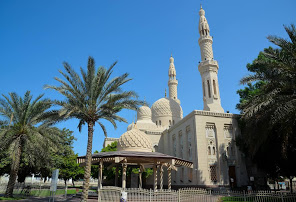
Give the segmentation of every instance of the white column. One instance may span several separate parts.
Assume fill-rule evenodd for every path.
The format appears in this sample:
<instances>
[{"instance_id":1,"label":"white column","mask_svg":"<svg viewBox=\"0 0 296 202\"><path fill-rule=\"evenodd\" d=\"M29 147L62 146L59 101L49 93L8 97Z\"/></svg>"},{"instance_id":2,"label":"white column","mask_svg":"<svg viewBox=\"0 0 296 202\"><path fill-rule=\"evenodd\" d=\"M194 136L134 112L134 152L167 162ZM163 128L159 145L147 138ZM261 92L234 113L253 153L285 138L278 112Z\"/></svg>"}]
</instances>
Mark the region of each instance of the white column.
<instances>
[{"instance_id":1,"label":"white column","mask_svg":"<svg viewBox=\"0 0 296 202\"><path fill-rule=\"evenodd\" d=\"M139 171L139 188L142 188L142 175L143 171L142 166L140 166Z\"/></svg>"},{"instance_id":2,"label":"white column","mask_svg":"<svg viewBox=\"0 0 296 202\"><path fill-rule=\"evenodd\" d=\"M99 163L99 167L98 182L98 189L102 189L102 178L103 164L103 160L101 159Z\"/></svg>"},{"instance_id":3,"label":"white column","mask_svg":"<svg viewBox=\"0 0 296 202\"><path fill-rule=\"evenodd\" d=\"M154 185L153 186L155 192L157 189L157 164L155 164L153 168L154 181Z\"/></svg>"},{"instance_id":4,"label":"white column","mask_svg":"<svg viewBox=\"0 0 296 202\"><path fill-rule=\"evenodd\" d=\"M127 165L128 164L124 163L122 165L123 170L122 168L122 188L125 189L126 187L126 177Z\"/></svg>"},{"instance_id":5,"label":"white column","mask_svg":"<svg viewBox=\"0 0 296 202\"><path fill-rule=\"evenodd\" d=\"M163 165L161 165L160 168L160 188L162 191L163 187Z\"/></svg>"},{"instance_id":6,"label":"white column","mask_svg":"<svg viewBox=\"0 0 296 202\"><path fill-rule=\"evenodd\" d=\"M168 190L171 190L171 166L169 163L167 168L168 176Z\"/></svg>"}]
</instances>

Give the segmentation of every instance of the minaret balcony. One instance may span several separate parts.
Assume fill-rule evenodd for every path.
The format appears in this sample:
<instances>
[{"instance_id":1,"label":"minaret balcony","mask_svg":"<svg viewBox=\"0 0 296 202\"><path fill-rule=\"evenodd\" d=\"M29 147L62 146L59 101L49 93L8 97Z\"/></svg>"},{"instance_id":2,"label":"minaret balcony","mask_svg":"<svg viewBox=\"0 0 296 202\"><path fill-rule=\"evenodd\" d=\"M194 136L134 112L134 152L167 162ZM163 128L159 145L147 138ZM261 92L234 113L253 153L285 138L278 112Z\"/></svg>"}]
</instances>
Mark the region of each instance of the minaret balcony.
<instances>
[{"instance_id":1,"label":"minaret balcony","mask_svg":"<svg viewBox=\"0 0 296 202\"><path fill-rule=\"evenodd\" d=\"M199 45L203 42L208 42L213 43L213 41L212 36L208 35L204 35L206 36L200 36L200 38L198 40Z\"/></svg>"},{"instance_id":2,"label":"minaret balcony","mask_svg":"<svg viewBox=\"0 0 296 202\"><path fill-rule=\"evenodd\" d=\"M178 84L178 80L169 80L168 83L169 86L170 84L173 85L177 85Z\"/></svg>"},{"instance_id":3,"label":"minaret balcony","mask_svg":"<svg viewBox=\"0 0 296 202\"><path fill-rule=\"evenodd\" d=\"M201 73L210 71L214 71L217 72L219 68L218 63L216 60L210 59L212 60L206 60L199 63L198 68L199 72Z\"/></svg>"}]
</instances>

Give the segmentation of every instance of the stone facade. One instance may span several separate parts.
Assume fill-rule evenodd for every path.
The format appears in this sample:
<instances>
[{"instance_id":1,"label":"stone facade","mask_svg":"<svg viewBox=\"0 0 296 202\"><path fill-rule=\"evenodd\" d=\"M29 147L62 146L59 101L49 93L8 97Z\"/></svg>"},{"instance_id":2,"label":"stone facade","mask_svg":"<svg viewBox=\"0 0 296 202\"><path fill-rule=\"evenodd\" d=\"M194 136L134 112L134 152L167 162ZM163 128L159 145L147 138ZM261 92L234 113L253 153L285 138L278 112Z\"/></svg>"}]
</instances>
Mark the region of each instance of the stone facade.
<instances>
[{"instance_id":1,"label":"stone facade","mask_svg":"<svg viewBox=\"0 0 296 202\"><path fill-rule=\"evenodd\" d=\"M159 152L179 157L186 160L193 161L195 169L181 168L176 172L173 173L172 177L174 185L183 186L225 186L230 185L230 178L233 178L233 182L235 186L242 186L247 184L248 180L245 163L240 152L235 144L235 137L240 134L236 119L236 115L232 114L201 111L194 110L175 125L163 132L158 145Z\"/></svg>"}]
</instances>

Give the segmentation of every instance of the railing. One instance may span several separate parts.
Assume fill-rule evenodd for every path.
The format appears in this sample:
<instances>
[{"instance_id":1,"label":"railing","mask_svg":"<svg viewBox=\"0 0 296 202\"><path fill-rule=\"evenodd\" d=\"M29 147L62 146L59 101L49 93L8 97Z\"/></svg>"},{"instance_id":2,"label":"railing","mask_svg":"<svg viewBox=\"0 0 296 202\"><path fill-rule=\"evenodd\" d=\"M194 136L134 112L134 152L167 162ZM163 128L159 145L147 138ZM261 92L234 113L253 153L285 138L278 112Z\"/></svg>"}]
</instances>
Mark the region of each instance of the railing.
<instances>
[{"instance_id":1,"label":"railing","mask_svg":"<svg viewBox=\"0 0 296 202\"><path fill-rule=\"evenodd\" d=\"M98 197L98 202L119 202L121 197L121 192L123 191L127 192L127 201L130 202L195 202L193 201L202 202L229 202L233 201L238 202L240 201L245 202L296 202L296 193L283 192L265 191L239 191L223 190L215 191L202 188L184 188L177 190L169 190L165 189L156 191L149 189L128 188L124 190L118 187L104 187L99 190L97 195L95 190L91 191L94 198ZM28 196L49 197L49 186L45 185L41 186L32 184L21 184L17 183L14 188L13 193L19 195ZM0 194L4 194L6 189L7 184L0 184ZM65 192L65 187L59 186L57 192L63 195ZM75 193L77 191L72 189Z\"/></svg>"},{"instance_id":2,"label":"railing","mask_svg":"<svg viewBox=\"0 0 296 202\"><path fill-rule=\"evenodd\" d=\"M98 191L98 202L116 202L120 201L121 193L123 191L127 192L127 201L130 202L192 202L196 201L205 202L221 202L225 201L228 202L232 201L239 202L237 201L252 202L296 202L296 194L281 192L276 193L268 191L253 191L249 192L241 191L213 191L205 189L197 188L184 188L177 190L158 190L156 191L144 189L137 189L129 188L124 190L120 188L116 187L104 187Z\"/></svg>"}]
</instances>

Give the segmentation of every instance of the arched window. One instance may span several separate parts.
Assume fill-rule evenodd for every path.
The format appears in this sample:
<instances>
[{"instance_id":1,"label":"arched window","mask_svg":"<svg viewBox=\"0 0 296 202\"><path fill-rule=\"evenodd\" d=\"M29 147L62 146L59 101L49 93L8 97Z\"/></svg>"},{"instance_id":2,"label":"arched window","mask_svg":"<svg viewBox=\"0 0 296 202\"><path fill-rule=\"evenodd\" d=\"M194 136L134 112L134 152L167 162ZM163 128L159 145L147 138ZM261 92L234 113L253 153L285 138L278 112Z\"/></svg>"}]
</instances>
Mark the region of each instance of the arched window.
<instances>
[{"instance_id":1,"label":"arched window","mask_svg":"<svg viewBox=\"0 0 296 202\"><path fill-rule=\"evenodd\" d=\"M212 147L208 146L208 155L211 155L211 148Z\"/></svg>"},{"instance_id":2,"label":"arched window","mask_svg":"<svg viewBox=\"0 0 296 202\"><path fill-rule=\"evenodd\" d=\"M158 122L156 120L156 125L158 125Z\"/></svg>"},{"instance_id":3,"label":"arched window","mask_svg":"<svg viewBox=\"0 0 296 202\"><path fill-rule=\"evenodd\" d=\"M230 153L229 152L229 147L226 148L227 155L228 157Z\"/></svg>"},{"instance_id":4,"label":"arched window","mask_svg":"<svg viewBox=\"0 0 296 202\"><path fill-rule=\"evenodd\" d=\"M216 85L215 80L213 80L213 84L214 94L217 95Z\"/></svg>"},{"instance_id":5,"label":"arched window","mask_svg":"<svg viewBox=\"0 0 296 202\"><path fill-rule=\"evenodd\" d=\"M210 82L211 81L207 80L208 90L209 98L211 98L210 84Z\"/></svg>"},{"instance_id":6,"label":"arched window","mask_svg":"<svg viewBox=\"0 0 296 202\"><path fill-rule=\"evenodd\" d=\"M159 124L161 127L161 120L159 120Z\"/></svg>"},{"instance_id":7,"label":"arched window","mask_svg":"<svg viewBox=\"0 0 296 202\"><path fill-rule=\"evenodd\" d=\"M169 124L171 127L171 120L169 120Z\"/></svg>"},{"instance_id":8,"label":"arched window","mask_svg":"<svg viewBox=\"0 0 296 202\"><path fill-rule=\"evenodd\" d=\"M215 147L213 147L213 155L215 155L216 151L215 152Z\"/></svg>"}]
</instances>

